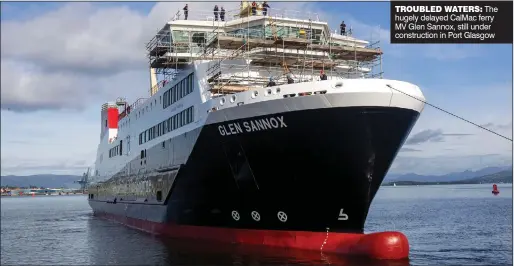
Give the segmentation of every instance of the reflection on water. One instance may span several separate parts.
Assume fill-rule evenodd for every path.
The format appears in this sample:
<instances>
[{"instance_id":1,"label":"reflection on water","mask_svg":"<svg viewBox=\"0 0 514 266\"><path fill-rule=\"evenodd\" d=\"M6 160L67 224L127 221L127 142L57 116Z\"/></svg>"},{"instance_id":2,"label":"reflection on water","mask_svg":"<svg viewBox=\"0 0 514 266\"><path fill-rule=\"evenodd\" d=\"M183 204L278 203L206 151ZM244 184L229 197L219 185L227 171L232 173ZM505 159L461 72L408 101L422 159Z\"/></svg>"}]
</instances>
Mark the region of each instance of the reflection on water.
<instances>
[{"instance_id":1,"label":"reflection on water","mask_svg":"<svg viewBox=\"0 0 514 266\"><path fill-rule=\"evenodd\" d=\"M411 261L371 261L316 252L202 242L187 240L174 240L157 237L107 221L93 217L87 202L87 196L57 196L1 198L1 264L77 265L209 265L410 265L480 264L485 265L512 264L512 185L499 185L500 196L491 196L491 185L396 187L382 187L371 209L366 226L366 232L393 230L401 231L408 236L411 247Z\"/></svg>"}]
</instances>

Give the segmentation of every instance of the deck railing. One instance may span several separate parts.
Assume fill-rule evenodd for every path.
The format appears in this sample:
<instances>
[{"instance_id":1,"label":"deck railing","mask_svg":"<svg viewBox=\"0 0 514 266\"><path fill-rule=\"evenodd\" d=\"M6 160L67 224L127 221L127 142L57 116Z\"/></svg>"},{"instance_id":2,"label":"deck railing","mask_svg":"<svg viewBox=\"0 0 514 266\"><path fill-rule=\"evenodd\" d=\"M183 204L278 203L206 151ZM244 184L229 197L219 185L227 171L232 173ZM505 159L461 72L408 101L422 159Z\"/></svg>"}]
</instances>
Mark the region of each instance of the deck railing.
<instances>
[{"instance_id":1,"label":"deck railing","mask_svg":"<svg viewBox=\"0 0 514 266\"><path fill-rule=\"evenodd\" d=\"M267 17L278 18L282 18L295 19L305 21L310 21L308 20L319 22L320 20L318 13L301 11L292 10L288 9L268 8L266 15ZM251 9L242 13L240 9L225 10L225 14L224 21L221 21L220 15L222 5L218 5L219 11L218 9L217 15L219 23L223 22L227 22L243 18L257 16L264 17L262 8L257 9L256 15L252 15ZM203 9L197 10L190 8L188 12L187 20L206 21L210 21L216 24L216 17L213 4L211 10L207 10ZM183 10L181 10L168 20L170 21L185 20L185 15Z\"/></svg>"}]
</instances>

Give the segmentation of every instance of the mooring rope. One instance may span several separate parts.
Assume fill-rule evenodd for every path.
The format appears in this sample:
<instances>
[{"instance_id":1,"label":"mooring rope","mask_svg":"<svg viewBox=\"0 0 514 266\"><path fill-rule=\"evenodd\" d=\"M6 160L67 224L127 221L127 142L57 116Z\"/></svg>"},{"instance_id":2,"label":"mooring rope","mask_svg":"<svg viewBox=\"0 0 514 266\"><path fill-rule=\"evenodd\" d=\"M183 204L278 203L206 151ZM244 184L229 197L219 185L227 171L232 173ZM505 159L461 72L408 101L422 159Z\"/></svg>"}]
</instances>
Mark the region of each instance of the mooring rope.
<instances>
[{"instance_id":1,"label":"mooring rope","mask_svg":"<svg viewBox=\"0 0 514 266\"><path fill-rule=\"evenodd\" d=\"M445 110L439 107L429 103L425 101L411 95L395 88L394 88L390 85L385 85L388 87L403 94L415 99L438 110L455 117L463 121L494 134L498 136L508 140L512 142L513 140L501 134L489 129L475 123L455 114Z\"/></svg>"}]
</instances>

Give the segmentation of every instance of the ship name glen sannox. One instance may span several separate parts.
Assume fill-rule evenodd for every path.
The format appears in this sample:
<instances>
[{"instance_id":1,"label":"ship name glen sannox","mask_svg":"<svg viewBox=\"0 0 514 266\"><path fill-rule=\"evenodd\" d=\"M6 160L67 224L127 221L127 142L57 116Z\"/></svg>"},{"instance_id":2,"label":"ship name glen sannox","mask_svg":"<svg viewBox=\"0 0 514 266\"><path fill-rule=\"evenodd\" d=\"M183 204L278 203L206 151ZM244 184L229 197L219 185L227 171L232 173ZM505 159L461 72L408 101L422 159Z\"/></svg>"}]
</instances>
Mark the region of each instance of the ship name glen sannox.
<instances>
[{"instance_id":1,"label":"ship name glen sannox","mask_svg":"<svg viewBox=\"0 0 514 266\"><path fill-rule=\"evenodd\" d=\"M287 127L283 115L278 117L274 117L247 121L241 123L235 122L237 123L230 123L226 125L221 125L218 127L219 131L222 136L234 135L238 134L243 133L243 127L245 132L250 133L250 132L257 131L273 129Z\"/></svg>"}]
</instances>

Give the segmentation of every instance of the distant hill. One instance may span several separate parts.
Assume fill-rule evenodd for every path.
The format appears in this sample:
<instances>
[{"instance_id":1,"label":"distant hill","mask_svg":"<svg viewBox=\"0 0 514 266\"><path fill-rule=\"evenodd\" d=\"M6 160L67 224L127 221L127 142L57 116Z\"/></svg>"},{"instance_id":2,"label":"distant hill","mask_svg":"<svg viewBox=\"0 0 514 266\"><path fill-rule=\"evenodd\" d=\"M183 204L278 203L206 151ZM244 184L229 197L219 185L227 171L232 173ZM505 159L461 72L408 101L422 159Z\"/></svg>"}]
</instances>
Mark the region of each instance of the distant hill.
<instances>
[{"instance_id":1,"label":"distant hill","mask_svg":"<svg viewBox=\"0 0 514 266\"><path fill-rule=\"evenodd\" d=\"M410 181L423 182L447 182L463 180L484 176L497 173L503 171L510 170L512 169L512 165L508 166L500 167L489 167L485 168L475 171L468 170L461 172L456 172L443 175L421 175L413 173L405 174L397 175L399 174L388 174L385 179L386 182Z\"/></svg>"},{"instance_id":2,"label":"distant hill","mask_svg":"<svg viewBox=\"0 0 514 266\"><path fill-rule=\"evenodd\" d=\"M42 175L18 176L11 175L5 176L0 176L0 182L2 186L9 186L26 187L33 186L49 188L58 188L62 187L69 188L80 188L79 184L73 182L79 180L83 177L72 175L56 175L44 174Z\"/></svg>"},{"instance_id":3,"label":"distant hill","mask_svg":"<svg viewBox=\"0 0 514 266\"><path fill-rule=\"evenodd\" d=\"M393 184L400 185L441 185L464 184L490 184L497 183L495 184L506 183L513 183L513 175L512 170L505 170L507 171L502 171L492 174L462 180L450 181L434 181L430 182L424 181L392 181L382 184L385 186L392 186Z\"/></svg>"}]
</instances>

